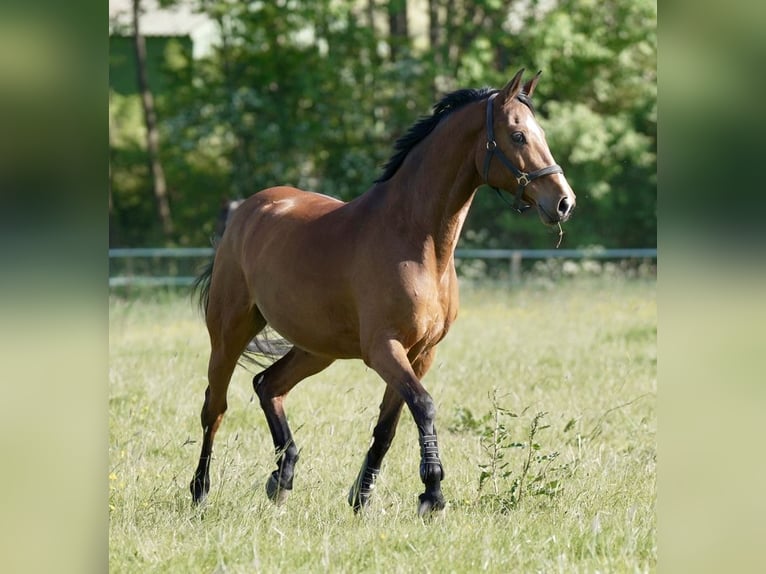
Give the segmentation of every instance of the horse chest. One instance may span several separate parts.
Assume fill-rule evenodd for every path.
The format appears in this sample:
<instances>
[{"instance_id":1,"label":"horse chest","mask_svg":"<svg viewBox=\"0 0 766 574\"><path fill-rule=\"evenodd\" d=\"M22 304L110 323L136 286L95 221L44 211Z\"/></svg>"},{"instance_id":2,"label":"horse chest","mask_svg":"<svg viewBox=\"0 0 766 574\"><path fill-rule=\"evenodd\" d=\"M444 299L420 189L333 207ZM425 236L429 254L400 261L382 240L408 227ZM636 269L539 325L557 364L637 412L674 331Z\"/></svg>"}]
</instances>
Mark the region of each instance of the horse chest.
<instances>
[{"instance_id":1,"label":"horse chest","mask_svg":"<svg viewBox=\"0 0 766 574\"><path fill-rule=\"evenodd\" d=\"M429 347L439 342L446 334L456 315L456 308L454 294L449 284L445 285L432 281L422 281L406 291L409 298L410 308L408 324L402 325L403 329L407 334L408 344Z\"/></svg>"}]
</instances>

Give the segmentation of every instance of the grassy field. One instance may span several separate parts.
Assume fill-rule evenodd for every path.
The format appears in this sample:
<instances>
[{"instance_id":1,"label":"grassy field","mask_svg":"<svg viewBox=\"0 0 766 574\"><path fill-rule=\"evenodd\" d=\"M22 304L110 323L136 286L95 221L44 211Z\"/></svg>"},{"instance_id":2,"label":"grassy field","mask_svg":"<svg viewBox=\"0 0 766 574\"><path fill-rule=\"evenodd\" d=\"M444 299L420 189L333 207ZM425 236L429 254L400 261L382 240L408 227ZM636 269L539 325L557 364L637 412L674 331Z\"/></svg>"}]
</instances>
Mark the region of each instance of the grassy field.
<instances>
[{"instance_id":1,"label":"grassy field","mask_svg":"<svg viewBox=\"0 0 766 574\"><path fill-rule=\"evenodd\" d=\"M647 572L656 570L656 323L654 280L598 279L527 283L519 287L463 287L460 314L423 383L435 399L448 509L433 519L423 521L415 515L420 491L417 433L409 413L403 415L395 441L385 461L372 504L356 517L345 500L369 443L384 385L361 361L342 361L299 385L285 403L301 456L292 494L285 505L276 507L266 498L264 484L274 465L271 438L251 386L252 374L237 368L229 392L229 409L215 443L210 497L203 510L192 508L188 487L199 453L199 415L206 383L207 337L202 320L185 296L110 300L109 503L110 572L138 572Z\"/></svg>"}]
</instances>

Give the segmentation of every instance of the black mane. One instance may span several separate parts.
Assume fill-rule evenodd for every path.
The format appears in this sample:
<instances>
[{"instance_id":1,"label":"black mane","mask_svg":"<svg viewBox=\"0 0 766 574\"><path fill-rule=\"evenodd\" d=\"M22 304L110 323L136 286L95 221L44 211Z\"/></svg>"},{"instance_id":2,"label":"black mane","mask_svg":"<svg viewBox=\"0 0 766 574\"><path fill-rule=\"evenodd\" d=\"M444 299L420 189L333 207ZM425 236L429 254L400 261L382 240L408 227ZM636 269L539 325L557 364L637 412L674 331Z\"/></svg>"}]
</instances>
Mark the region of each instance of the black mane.
<instances>
[{"instance_id":1,"label":"black mane","mask_svg":"<svg viewBox=\"0 0 766 574\"><path fill-rule=\"evenodd\" d=\"M383 173L374 183L384 182L390 179L401 166L409 152L420 142L429 135L440 121L454 111L470 103L485 99L499 90L487 87L479 89L461 89L448 94L433 106L433 115L421 117L405 134L396 140L394 147L395 152L385 165ZM534 114L534 108L531 101L523 91L517 95L517 99L529 107Z\"/></svg>"}]
</instances>

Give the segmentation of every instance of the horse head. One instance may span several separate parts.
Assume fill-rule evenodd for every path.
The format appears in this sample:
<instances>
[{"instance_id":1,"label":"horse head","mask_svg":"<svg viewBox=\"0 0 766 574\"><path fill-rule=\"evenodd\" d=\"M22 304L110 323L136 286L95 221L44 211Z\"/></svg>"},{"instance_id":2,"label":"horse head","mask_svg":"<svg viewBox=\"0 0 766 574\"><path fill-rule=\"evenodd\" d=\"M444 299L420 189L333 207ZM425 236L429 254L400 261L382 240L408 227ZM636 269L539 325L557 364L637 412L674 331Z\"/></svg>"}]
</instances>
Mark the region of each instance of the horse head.
<instances>
[{"instance_id":1,"label":"horse head","mask_svg":"<svg viewBox=\"0 0 766 574\"><path fill-rule=\"evenodd\" d=\"M477 158L477 166L483 164L483 178L490 186L509 190L515 189L516 207L520 212L534 205L543 223L552 225L567 221L575 205L575 194L564 176L563 171L556 163L548 146L544 131L537 121L531 99L540 76L540 71L526 83L522 85L523 68L516 73L503 89L492 94L487 100L486 121L486 143L480 147ZM493 163L495 156L499 160Z\"/></svg>"}]
</instances>

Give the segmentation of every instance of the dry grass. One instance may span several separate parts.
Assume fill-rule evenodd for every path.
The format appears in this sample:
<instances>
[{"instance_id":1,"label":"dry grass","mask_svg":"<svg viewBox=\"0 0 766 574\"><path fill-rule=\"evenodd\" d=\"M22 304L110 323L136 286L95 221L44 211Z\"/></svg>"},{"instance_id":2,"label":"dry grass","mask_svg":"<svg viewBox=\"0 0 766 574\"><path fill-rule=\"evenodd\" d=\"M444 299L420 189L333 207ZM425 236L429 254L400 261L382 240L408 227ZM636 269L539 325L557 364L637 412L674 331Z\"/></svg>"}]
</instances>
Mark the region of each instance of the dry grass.
<instances>
[{"instance_id":1,"label":"dry grass","mask_svg":"<svg viewBox=\"0 0 766 574\"><path fill-rule=\"evenodd\" d=\"M293 493L285 506L275 507L267 500L263 486L273 466L271 439L257 402L252 402L251 375L238 368L229 391L229 409L215 446L210 497L203 511L191 507L188 484L197 461L201 431L198 417L206 384L207 338L202 321L187 298L171 296L110 301L109 511L111 572L315 572L320 569L333 572L640 572L656 570L655 479L656 309L654 281L613 279L525 285L516 289L480 287L464 289L461 313L424 382L436 401L448 510L426 523L416 517L419 460L416 431L409 416L404 416L384 466L373 503L362 516L354 516L345 499L369 442L384 384L360 362L343 361L299 385L285 404L301 454ZM565 465L557 495L526 496L512 511L486 498L479 489L480 466L487 458L478 428L458 428L467 411L476 419L492 413L493 389L499 405L521 415L508 421L508 432L523 441L533 414L544 410L547 427L535 436L541 453L558 452L556 464ZM509 486L526 456L521 449L504 449L512 474L499 487Z\"/></svg>"}]
</instances>

